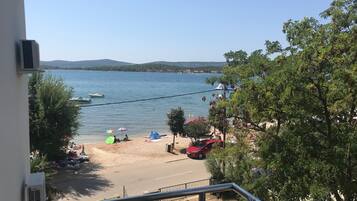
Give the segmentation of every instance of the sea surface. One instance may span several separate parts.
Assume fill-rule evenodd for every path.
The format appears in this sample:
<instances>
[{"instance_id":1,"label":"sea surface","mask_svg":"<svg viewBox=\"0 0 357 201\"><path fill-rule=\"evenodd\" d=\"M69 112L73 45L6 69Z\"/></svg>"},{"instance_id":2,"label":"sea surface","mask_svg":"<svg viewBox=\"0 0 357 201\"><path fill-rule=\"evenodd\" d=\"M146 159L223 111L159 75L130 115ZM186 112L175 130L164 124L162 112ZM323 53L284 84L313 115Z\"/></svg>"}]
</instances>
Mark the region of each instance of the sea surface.
<instances>
[{"instance_id":1,"label":"sea surface","mask_svg":"<svg viewBox=\"0 0 357 201\"><path fill-rule=\"evenodd\" d=\"M216 74L205 74L201 73L197 74L138 72L95 71L73 70L48 70L45 74L50 74L58 78L62 78L65 84L73 88L74 96L78 96L87 97L89 93L97 92L105 94L105 98L98 98L92 99L92 104L117 102L122 101L148 98L173 95L213 89L213 86L206 84L205 81L207 77L213 76ZM157 131L161 134L166 134L170 131L167 125L167 114L171 108L181 107L184 109L186 118L194 116L207 116L209 102L212 98L212 92L205 92L207 93L172 98L130 103L92 107L82 107L80 113L80 126L76 140L80 142L95 142L104 140L107 129L112 129L120 136L120 132L116 130L121 127L127 128L127 134L130 136L148 135L149 132L153 130ZM206 101L201 100L204 95L206 97Z\"/></svg>"}]
</instances>

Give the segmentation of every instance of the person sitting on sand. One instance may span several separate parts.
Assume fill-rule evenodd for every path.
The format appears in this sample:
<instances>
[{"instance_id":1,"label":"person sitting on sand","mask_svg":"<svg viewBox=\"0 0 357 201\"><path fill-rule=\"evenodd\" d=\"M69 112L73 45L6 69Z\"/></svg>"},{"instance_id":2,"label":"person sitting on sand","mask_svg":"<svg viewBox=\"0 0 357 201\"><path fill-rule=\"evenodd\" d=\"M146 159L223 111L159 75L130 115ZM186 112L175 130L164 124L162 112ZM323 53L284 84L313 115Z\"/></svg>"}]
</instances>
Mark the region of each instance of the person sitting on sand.
<instances>
[{"instance_id":1,"label":"person sitting on sand","mask_svg":"<svg viewBox=\"0 0 357 201\"><path fill-rule=\"evenodd\" d=\"M114 143L119 143L120 141L121 140L114 135Z\"/></svg>"},{"instance_id":2,"label":"person sitting on sand","mask_svg":"<svg viewBox=\"0 0 357 201\"><path fill-rule=\"evenodd\" d=\"M128 135L126 133L125 136L123 139L123 141L129 141Z\"/></svg>"}]
</instances>

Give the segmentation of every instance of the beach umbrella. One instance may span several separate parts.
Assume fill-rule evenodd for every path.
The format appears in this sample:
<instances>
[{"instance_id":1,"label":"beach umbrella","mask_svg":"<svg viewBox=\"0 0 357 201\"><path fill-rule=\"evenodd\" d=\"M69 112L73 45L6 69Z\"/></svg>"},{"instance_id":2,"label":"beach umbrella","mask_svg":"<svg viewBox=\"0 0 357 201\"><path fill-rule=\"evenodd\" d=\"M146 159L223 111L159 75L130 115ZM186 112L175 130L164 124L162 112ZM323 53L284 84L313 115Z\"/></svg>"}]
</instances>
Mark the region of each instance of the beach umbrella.
<instances>
[{"instance_id":1,"label":"beach umbrella","mask_svg":"<svg viewBox=\"0 0 357 201\"><path fill-rule=\"evenodd\" d=\"M105 141L106 144L114 144L115 142L115 140L114 136L108 136Z\"/></svg>"},{"instance_id":2,"label":"beach umbrella","mask_svg":"<svg viewBox=\"0 0 357 201\"><path fill-rule=\"evenodd\" d=\"M122 131L127 131L127 129L122 127L117 130L124 132Z\"/></svg>"}]
</instances>

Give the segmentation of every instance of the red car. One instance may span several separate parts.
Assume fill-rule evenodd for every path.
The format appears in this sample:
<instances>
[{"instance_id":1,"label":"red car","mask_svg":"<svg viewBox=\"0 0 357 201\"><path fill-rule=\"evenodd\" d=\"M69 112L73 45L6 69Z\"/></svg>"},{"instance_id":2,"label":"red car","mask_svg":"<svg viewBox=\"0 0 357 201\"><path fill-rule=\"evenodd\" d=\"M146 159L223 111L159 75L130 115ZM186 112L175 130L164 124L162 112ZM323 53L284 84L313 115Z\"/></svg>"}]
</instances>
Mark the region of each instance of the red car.
<instances>
[{"instance_id":1,"label":"red car","mask_svg":"<svg viewBox=\"0 0 357 201\"><path fill-rule=\"evenodd\" d=\"M209 153L212 148L213 143L214 144L218 144L221 146L223 143L223 141L218 139L209 139L205 140L199 141L199 143L195 145L190 145L186 150L187 156L191 158L196 158L201 159L205 157L207 153Z\"/></svg>"}]
</instances>

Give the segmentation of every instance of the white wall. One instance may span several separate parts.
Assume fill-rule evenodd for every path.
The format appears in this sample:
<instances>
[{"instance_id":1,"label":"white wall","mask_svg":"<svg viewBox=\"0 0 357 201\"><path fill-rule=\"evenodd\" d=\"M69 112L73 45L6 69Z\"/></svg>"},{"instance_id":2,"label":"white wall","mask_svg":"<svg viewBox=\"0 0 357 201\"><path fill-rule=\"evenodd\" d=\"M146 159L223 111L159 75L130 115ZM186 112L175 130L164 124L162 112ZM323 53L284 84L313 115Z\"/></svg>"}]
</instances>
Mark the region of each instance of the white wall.
<instances>
[{"instance_id":1,"label":"white wall","mask_svg":"<svg viewBox=\"0 0 357 201\"><path fill-rule=\"evenodd\" d=\"M23 190L26 176L29 172L29 137L28 114L27 75L18 75L16 69L16 43L21 39L25 39L25 27L24 4L23 0L0 0L0 200L11 201L23 200L24 196Z\"/></svg>"}]
</instances>

